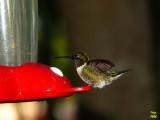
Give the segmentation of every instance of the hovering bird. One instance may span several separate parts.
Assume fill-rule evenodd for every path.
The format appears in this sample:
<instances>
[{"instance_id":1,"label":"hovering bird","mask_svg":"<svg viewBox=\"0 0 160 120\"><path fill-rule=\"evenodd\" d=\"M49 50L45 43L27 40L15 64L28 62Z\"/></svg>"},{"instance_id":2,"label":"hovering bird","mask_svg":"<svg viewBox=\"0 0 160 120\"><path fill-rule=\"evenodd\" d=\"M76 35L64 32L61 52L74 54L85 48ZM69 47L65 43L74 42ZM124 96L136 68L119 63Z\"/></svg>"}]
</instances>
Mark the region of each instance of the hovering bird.
<instances>
[{"instance_id":1,"label":"hovering bird","mask_svg":"<svg viewBox=\"0 0 160 120\"><path fill-rule=\"evenodd\" d=\"M89 59L86 53L80 52L78 52L70 56L54 57L57 58L68 58L73 60L78 74L83 81L87 83L87 84L96 88L102 88L107 85L109 85L115 80L125 73L126 72L130 70L130 69L119 71L118 72L112 69L114 66L115 65L111 62L107 60L100 59L90 60Z\"/></svg>"}]
</instances>

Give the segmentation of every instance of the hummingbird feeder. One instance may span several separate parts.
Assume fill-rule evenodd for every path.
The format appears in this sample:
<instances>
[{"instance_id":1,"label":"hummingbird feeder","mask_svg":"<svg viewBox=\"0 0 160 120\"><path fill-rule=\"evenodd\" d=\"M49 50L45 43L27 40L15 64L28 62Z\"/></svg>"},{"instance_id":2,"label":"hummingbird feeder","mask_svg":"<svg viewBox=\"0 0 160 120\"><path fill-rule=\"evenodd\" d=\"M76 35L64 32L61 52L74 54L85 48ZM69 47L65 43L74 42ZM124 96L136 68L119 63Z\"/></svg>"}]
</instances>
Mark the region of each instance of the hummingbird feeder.
<instances>
[{"instance_id":1,"label":"hummingbird feeder","mask_svg":"<svg viewBox=\"0 0 160 120\"><path fill-rule=\"evenodd\" d=\"M92 86L73 87L69 80L67 79L59 69L51 67L41 64L37 63L37 57L38 35L38 0L28 0L20 1L22 0L17 0L17 4L15 5L12 0L1 0L0 5L0 12L0 28L1 26L0 33L0 102L24 101L44 99L58 97L71 96L75 92L90 91Z\"/></svg>"},{"instance_id":2,"label":"hummingbird feeder","mask_svg":"<svg viewBox=\"0 0 160 120\"><path fill-rule=\"evenodd\" d=\"M72 85L67 78L63 75L59 69L50 67L42 64L36 63L27 63L16 67L0 66L0 102L9 101L14 101L33 100L49 98L58 97L70 96L75 92L87 91L91 90L91 86L76 87L72 87Z\"/></svg>"}]
</instances>

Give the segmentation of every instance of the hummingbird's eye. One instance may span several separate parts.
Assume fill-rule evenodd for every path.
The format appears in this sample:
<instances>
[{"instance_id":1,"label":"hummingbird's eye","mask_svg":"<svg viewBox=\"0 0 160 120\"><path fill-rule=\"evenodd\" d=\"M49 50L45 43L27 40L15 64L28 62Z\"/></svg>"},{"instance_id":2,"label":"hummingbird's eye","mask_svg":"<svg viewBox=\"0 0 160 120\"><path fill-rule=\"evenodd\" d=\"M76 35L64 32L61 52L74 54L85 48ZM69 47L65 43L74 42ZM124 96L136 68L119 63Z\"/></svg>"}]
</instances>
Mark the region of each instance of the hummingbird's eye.
<instances>
[{"instance_id":1,"label":"hummingbird's eye","mask_svg":"<svg viewBox=\"0 0 160 120\"><path fill-rule=\"evenodd\" d=\"M74 57L74 59L79 59L80 57L80 55L76 54L72 57Z\"/></svg>"},{"instance_id":2,"label":"hummingbird's eye","mask_svg":"<svg viewBox=\"0 0 160 120\"><path fill-rule=\"evenodd\" d=\"M74 55L74 58L79 58L79 56L78 55Z\"/></svg>"}]
</instances>

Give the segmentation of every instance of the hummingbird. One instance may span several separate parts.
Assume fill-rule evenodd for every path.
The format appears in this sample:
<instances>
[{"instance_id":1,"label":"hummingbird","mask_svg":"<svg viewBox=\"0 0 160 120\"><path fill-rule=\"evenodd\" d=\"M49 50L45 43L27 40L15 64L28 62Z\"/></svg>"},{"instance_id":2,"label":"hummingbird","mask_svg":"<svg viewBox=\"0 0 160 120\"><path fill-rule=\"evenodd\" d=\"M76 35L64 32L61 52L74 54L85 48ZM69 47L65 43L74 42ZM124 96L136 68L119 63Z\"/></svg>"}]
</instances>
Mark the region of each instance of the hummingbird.
<instances>
[{"instance_id":1,"label":"hummingbird","mask_svg":"<svg viewBox=\"0 0 160 120\"><path fill-rule=\"evenodd\" d=\"M130 69L123 70L118 72L113 69L115 66L111 61L102 59L89 60L89 58L87 54L82 52L78 52L70 56L54 57L57 58L68 58L73 60L76 68L76 70L80 78L86 83L90 86L97 88L102 88L107 85L109 85L115 80L121 76L126 72L130 70Z\"/></svg>"}]
</instances>

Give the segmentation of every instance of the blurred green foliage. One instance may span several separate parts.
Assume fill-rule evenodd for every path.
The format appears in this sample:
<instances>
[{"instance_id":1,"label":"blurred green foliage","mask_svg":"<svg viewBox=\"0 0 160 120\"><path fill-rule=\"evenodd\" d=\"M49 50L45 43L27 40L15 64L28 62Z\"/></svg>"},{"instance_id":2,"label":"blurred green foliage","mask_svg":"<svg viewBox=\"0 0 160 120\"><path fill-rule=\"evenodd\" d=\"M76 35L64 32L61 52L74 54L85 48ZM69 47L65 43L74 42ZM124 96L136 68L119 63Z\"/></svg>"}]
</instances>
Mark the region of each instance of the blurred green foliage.
<instances>
[{"instance_id":1,"label":"blurred green foliage","mask_svg":"<svg viewBox=\"0 0 160 120\"><path fill-rule=\"evenodd\" d=\"M43 1L39 1L39 41L38 58L38 62L51 66L54 66L59 68L60 69L61 69L65 76L69 77L69 79L71 78L72 74L71 70L72 68L70 63L73 61L69 61L62 59L54 59L54 57L59 56L68 55L72 54L70 52L70 46L68 41L66 32L63 24L61 20L61 16L60 9L58 9L58 6L57 1L49 1L45 2Z\"/></svg>"},{"instance_id":2,"label":"blurred green foliage","mask_svg":"<svg viewBox=\"0 0 160 120\"><path fill-rule=\"evenodd\" d=\"M61 16L60 9L58 9L59 5L57 0L53 1L45 1L39 0L39 33L38 35L39 39L38 58L38 62L44 64L51 66L58 67L69 80L72 80L73 77L73 72L72 74L73 68L72 61L70 61L66 59L56 59L53 57L59 56L70 55L70 45L67 38L67 34L65 30L64 26L61 20ZM64 104L62 103L67 101L65 100L73 101L77 104L77 100L75 96L73 96L68 98L54 99L49 99L48 102L48 118L49 120L54 119L54 112L56 112L57 107L58 107ZM71 82L72 83L74 81L71 81Z\"/></svg>"}]
</instances>

